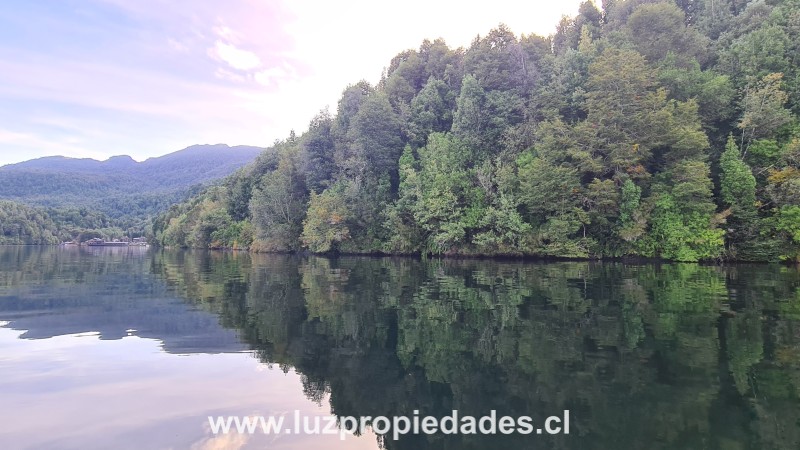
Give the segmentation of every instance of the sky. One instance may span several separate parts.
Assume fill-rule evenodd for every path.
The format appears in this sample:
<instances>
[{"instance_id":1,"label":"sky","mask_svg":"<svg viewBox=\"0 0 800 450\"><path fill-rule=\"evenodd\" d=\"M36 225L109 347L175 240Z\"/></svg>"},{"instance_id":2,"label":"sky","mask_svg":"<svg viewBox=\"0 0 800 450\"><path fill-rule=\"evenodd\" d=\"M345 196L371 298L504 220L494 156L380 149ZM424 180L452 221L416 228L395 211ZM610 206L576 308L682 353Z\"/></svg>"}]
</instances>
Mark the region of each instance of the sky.
<instances>
[{"instance_id":1,"label":"sky","mask_svg":"<svg viewBox=\"0 0 800 450\"><path fill-rule=\"evenodd\" d=\"M394 55L408 48L418 49L424 39L444 38L451 48L467 47L477 35L483 35L502 22L517 34L551 35L562 15L575 15L581 0L496 0L481 2L419 0L384 2L372 0L325 1L303 0L9 0L0 11L0 165L51 155L100 159L126 154L140 161L197 144L217 144L267 146L288 136L290 129L302 134L312 117L325 108L335 113L336 103L346 86L364 79L375 85Z\"/></svg>"}]
</instances>

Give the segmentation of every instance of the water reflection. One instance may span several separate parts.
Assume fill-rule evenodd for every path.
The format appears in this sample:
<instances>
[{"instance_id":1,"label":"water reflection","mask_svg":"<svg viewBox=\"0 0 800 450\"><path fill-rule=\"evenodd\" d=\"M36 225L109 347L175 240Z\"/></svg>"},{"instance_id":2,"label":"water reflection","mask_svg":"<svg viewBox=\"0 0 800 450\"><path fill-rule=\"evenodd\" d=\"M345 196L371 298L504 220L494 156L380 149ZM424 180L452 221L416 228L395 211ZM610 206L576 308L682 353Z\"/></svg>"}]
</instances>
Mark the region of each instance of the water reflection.
<instances>
[{"instance_id":1,"label":"water reflection","mask_svg":"<svg viewBox=\"0 0 800 450\"><path fill-rule=\"evenodd\" d=\"M209 353L245 351L248 347L237 337L236 330L219 327L217 316L203 311L188 309L181 297L175 296L152 270L153 257L142 247L120 248L107 247L91 248L42 249L21 247L8 247L0 250L0 320L11 321L14 329L25 330L21 337L28 339L46 339L56 336L96 331L100 339L118 339L130 335L161 340L165 350L174 353Z\"/></svg>"},{"instance_id":2,"label":"water reflection","mask_svg":"<svg viewBox=\"0 0 800 450\"><path fill-rule=\"evenodd\" d=\"M119 337L121 328L130 326L164 342L164 350L185 353L252 349L258 360L298 374L303 396L343 416L429 415L446 416L453 410L480 416L492 409L507 415L530 415L539 420L568 408L573 419L570 436L410 436L382 442L388 448L561 448L565 449L688 448L800 448L800 276L795 268L768 265L723 267L680 264L633 266L614 263L565 262L542 264L483 261L426 261L386 258L316 258L212 252L148 252L138 255L69 253L62 251L0 250L0 320L10 320L12 328L30 330L23 337L43 337L95 330L105 337ZM220 385L246 370L221 360ZM252 393L265 404L289 387ZM252 407L236 407L237 396L230 403L230 414L250 414ZM56 286L63 295L59 301L41 286ZM202 396L220 392L216 386L206 386ZM124 365L126 352L111 359Z\"/></svg>"},{"instance_id":3,"label":"water reflection","mask_svg":"<svg viewBox=\"0 0 800 450\"><path fill-rule=\"evenodd\" d=\"M325 401L313 402L304 395L301 376L290 368L270 367L257 359L235 329L220 327L218 316L193 306L168 285L153 266L163 255L134 249L104 249L0 247L0 449L103 449L178 449L211 450L220 449L377 448L374 435L342 442L329 436L212 435L207 421L209 415L274 415L296 410L311 416L329 414L330 409Z\"/></svg>"},{"instance_id":4,"label":"water reflection","mask_svg":"<svg viewBox=\"0 0 800 450\"><path fill-rule=\"evenodd\" d=\"M236 328L263 360L297 368L303 375L307 396L317 399L329 392L332 410L339 415L407 415L416 408L423 414L444 416L454 409L479 416L492 408L510 415L531 415L538 419L569 408L575 420L571 436L408 437L398 442L385 441L387 448L482 448L492 444L508 448L800 448L800 353L800 296L798 271L780 266L721 267L680 264L637 266L573 262L541 264L354 258L329 259L250 255L205 254L186 260L185 255L165 254L161 271L172 284L183 286L201 306L222 316L224 325ZM246 287L228 281L230 272L243 274Z\"/></svg>"}]
</instances>

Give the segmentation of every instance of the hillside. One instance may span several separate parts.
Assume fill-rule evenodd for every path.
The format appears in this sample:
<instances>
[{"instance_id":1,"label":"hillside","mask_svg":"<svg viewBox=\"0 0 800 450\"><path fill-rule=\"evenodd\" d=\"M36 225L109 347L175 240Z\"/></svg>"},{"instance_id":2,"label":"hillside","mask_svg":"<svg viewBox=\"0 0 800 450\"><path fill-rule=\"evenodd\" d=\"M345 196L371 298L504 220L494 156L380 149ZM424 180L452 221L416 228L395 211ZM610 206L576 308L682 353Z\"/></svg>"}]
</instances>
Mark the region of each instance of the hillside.
<instances>
[{"instance_id":1,"label":"hillside","mask_svg":"<svg viewBox=\"0 0 800 450\"><path fill-rule=\"evenodd\" d=\"M525 255L588 258L636 256L683 261L712 260L800 260L800 4L797 0L704 2L625 0L582 4L576 17L562 19L553 36L517 35L503 25L475 39L468 48L451 49L440 39L397 54L376 87L362 81L345 88L334 115L323 113L312 120L307 131L275 145L273 163L234 176L223 185L174 208L155 222L156 239L167 246L248 246L255 250L462 255Z\"/></svg>"},{"instance_id":2,"label":"hillside","mask_svg":"<svg viewBox=\"0 0 800 450\"><path fill-rule=\"evenodd\" d=\"M59 232L57 226L47 213L39 209L12 202L0 200L0 245L46 245L59 243Z\"/></svg>"},{"instance_id":3,"label":"hillside","mask_svg":"<svg viewBox=\"0 0 800 450\"><path fill-rule=\"evenodd\" d=\"M165 209L170 205L185 198L210 182L225 177L253 160L263 149L258 147L242 146L229 147L223 144L213 145L197 145L163 156L149 159L140 163L127 156L117 156L104 161L68 158L59 156L42 158L11 165L0 167L0 198L48 208L87 208L107 215L124 228L142 224L145 219Z\"/></svg>"}]
</instances>

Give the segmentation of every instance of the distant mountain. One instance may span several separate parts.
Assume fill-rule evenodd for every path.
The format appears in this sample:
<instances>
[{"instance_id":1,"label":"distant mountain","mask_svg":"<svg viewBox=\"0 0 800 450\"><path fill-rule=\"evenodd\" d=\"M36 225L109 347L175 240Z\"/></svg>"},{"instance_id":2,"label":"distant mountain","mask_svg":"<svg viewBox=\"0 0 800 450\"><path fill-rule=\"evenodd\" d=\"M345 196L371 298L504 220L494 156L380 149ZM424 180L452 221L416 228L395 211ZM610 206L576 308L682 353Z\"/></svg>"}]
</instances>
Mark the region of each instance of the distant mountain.
<instances>
[{"instance_id":1,"label":"distant mountain","mask_svg":"<svg viewBox=\"0 0 800 450\"><path fill-rule=\"evenodd\" d=\"M110 217L130 223L139 221L169 207L213 181L227 176L255 159L264 149L259 147L218 145L197 145L163 156L137 162L129 156L116 156L104 161L70 158L59 156L41 158L0 167L0 198L40 206L56 208L89 208L106 214Z\"/></svg>"}]
</instances>

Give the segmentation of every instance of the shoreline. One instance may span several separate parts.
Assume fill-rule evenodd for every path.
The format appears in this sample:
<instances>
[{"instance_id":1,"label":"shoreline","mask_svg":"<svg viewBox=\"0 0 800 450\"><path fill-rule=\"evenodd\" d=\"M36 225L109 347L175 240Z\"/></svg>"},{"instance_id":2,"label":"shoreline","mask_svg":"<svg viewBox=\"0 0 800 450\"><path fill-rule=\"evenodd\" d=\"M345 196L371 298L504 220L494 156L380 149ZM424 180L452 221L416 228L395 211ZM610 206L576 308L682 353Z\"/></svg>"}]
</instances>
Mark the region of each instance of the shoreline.
<instances>
[{"instance_id":1,"label":"shoreline","mask_svg":"<svg viewBox=\"0 0 800 450\"><path fill-rule=\"evenodd\" d=\"M361 253L353 252L336 252L316 253L308 251L256 251L248 249L223 247L213 248L197 248L189 247L177 248L152 245L150 247L156 249L177 250L197 250L243 252L253 254L268 254L323 257L331 259L343 257L391 258L426 259L436 259L517 262L539 262L543 263L566 262L613 262L627 264L650 264L654 265L665 264L695 264L703 266L724 266L730 264L748 264L794 266L800 266L800 261L733 260L735 259L728 259L690 261L681 261L658 258L635 256L611 257L568 257L533 255L528 254L520 255L456 254L445 254L424 256L420 253L396 253L374 252Z\"/></svg>"},{"instance_id":2,"label":"shoreline","mask_svg":"<svg viewBox=\"0 0 800 450\"><path fill-rule=\"evenodd\" d=\"M184 247L165 247L153 244L146 245L128 246L124 248L132 247L161 250L182 250L232 252L240 252L252 254L267 254L322 257L332 259L343 257L387 258L434 259L516 262L536 262L543 263L566 262L610 262L641 265L648 264L654 265L665 264L694 264L704 266L723 266L731 264L740 265L750 264L765 265L800 266L800 261L778 261L726 259L716 260L680 261L661 258L634 256L612 257L568 257L533 255L529 254L521 255L500 254L496 255L480 254L445 254L424 256L420 253L395 253L373 252L362 253L350 252L338 252L316 253L308 251L255 251L248 248L232 248L228 247L206 248ZM66 246L59 244L0 244L1 247L19 246L24 247L57 247L98 248L106 246L82 246L76 245ZM105 248L123 248L109 246Z\"/></svg>"}]
</instances>

